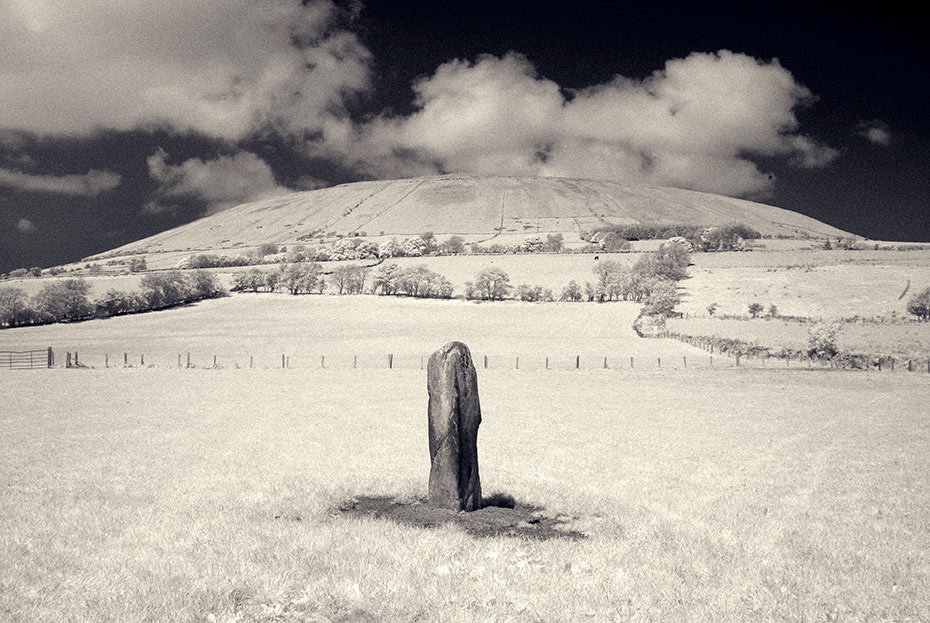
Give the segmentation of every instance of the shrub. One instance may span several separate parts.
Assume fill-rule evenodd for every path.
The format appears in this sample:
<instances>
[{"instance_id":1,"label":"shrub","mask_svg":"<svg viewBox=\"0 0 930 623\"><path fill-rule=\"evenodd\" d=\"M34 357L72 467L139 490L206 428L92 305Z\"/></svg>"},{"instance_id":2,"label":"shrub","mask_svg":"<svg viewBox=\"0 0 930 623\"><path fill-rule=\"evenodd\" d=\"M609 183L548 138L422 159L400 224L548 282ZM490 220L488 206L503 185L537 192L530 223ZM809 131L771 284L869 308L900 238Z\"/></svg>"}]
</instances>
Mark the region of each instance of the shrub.
<instances>
[{"instance_id":1,"label":"shrub","mask_svg":"<svg viewBox=\"0 0 930 623\"><path fill-rule=\"evenodd\" d=\"M474 283L474 287L477 292L479 297L485 300L501 300L508 296L512 289L509 276L502 269L495 267L490 267L479 272Z\"/></svg>"},{"instance_id":2,"label":"shrub","mask_svg":"<svg viewBox=\"0 0 930 623\"><path fill-rule=\"evenodd\" d=\"M139 258L132 258L130 261L130 272L141 272L147 270L147 262L145 257L141 257Z\"/></svg>"},{"instance_id":3,"label":"shrub","mask_svg":"<svg viewBox=\"0 0 930 623\"><path fill-rule=\"evenodd\" d=\"M619 234L615 232L607 232L600 240L600 248L607 252L628 252L631 248L630 242Z\"/></svg>"},{"instance_id":4,"label":"shrub","mask_svg":"<svg viewBox=\"0 0 930 623\"><path fill-rule=\"evenodd\" d=\"M520 248L521 251L529 253L537 253L543 251L543 241L536 235L525 238Z\"/></svg>"},{"instance_id":5,"label":"shrub","mask_svg":"<svg viewBox=\"0 0 930 623\"><path fill-rule=\"evenodd\" d=\"M187 276L188 286L188 300L199 300L219 297L226 294L223 288L214 274L205 270L197 270Z\"/></svg>"},{"instance_id":6,"label":"shrub","mask_svg":"<svg viewBox=\"0 0 930 623\"><path fill-rule=\"evenodd\" d=\"M930 320L930 286L919 293L915 294L907 303L907 312L915 316L921 321L925 321Z\"/></svg>"},{"instance_id":7,"label":"shrub","mask_svg":"<svg viewBox=\"0 0 930 623\"><path fill-rule=\"evenodd\" d=\"M764 308L762 304L755 302L748 305L748 311L753 318L755 318L762 312Z\"/></svg>"},{"instance_id":8,"label":"shrub","mask_svg":"<svg viewBox=\"0 0 930 623\"><path fill-rule=\"evenodd\" d=\"M718 303L714 302L707 306L706 310L709 316L714 316L714 315L718 308Z\"/></svg>"}]
</instances>

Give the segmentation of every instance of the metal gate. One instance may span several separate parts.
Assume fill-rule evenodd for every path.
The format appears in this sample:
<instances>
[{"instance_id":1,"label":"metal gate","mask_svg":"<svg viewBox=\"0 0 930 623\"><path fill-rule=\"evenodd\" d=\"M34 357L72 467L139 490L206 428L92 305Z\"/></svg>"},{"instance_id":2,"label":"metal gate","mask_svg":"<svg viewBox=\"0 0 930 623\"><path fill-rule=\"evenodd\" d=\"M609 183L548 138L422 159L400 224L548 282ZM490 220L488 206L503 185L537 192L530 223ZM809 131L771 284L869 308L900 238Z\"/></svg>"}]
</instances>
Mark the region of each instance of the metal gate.
<instances>
[{"instance_id":1,"label":"metal gate","mask_svg":"<svg viewBox=\"0 0 930 623\"><path fill-rule=\"evenodd\" d=\"M50 347L43 350L12 351L0 351L0 369L21 369L50 368L54 366L54 354L52 348Z\"/></svg>"}]
</instances>

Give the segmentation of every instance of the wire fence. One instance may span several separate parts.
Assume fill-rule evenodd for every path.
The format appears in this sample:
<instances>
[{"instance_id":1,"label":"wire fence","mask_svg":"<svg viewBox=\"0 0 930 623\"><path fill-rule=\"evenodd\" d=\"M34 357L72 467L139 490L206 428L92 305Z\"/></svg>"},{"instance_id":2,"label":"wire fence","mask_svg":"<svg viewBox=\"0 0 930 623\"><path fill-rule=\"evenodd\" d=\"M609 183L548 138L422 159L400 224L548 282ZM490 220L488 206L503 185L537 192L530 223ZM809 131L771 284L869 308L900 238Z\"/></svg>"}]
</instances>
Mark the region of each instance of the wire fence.
<instances>
[{"instance_id":1,"label":"wire fence","mask_svg":"<svg viewBox=\"0 0 930 623\"><path fill-rule=\"evenodd\" d=\"M340 353L316 354L280 352L244 353L190 351L178 352L128 352L73 351L57 352L50 347L43 350L19 351L0 351L0 370L39 368L94 369L147 368L200 369L220 369L413 370L426 368L430 354L405 352L393 353ZM783 369L857 369L881 372L897 372L930 373L930 359L876 358L867 366L851 365L845 360L827 360L798 355L755 357L737 353L720 353L712 340L670 333L663 336L680 341L702 351L673 356L655 356L615 354L604 355L584 354L557 354L473 353L475 368L491 370L567 371L576 370L696 370L754 368Z\"/></svg>"}]
</instances>

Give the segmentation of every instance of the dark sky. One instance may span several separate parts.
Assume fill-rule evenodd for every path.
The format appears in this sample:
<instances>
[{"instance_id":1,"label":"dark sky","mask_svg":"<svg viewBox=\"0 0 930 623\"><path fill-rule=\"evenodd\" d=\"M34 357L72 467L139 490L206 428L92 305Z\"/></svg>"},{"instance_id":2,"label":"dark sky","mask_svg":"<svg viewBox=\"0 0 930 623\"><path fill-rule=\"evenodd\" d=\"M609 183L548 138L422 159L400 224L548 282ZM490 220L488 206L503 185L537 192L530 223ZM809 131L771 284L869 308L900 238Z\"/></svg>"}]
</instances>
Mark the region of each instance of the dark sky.
<instances>
[{"instance_id":1,"label":"dark sky","mask_svg":"<svg viewBox=\"0 0 930 623\"><path fill-rule=\"evenodd\" d=\"M685 187L758 200L806 214L868 238L930 241L930 133L927 25L913 10L889 3L840 11L815 3L429 2L303 3L280 0L167 0L114 13L100 0L89 0L77 11L65 0L37 4L0 0L0 177L0 273L22 266L51 266L117 246L247 200L350 181L446 172L562 175Z\"/></svg>"}]
</instances>

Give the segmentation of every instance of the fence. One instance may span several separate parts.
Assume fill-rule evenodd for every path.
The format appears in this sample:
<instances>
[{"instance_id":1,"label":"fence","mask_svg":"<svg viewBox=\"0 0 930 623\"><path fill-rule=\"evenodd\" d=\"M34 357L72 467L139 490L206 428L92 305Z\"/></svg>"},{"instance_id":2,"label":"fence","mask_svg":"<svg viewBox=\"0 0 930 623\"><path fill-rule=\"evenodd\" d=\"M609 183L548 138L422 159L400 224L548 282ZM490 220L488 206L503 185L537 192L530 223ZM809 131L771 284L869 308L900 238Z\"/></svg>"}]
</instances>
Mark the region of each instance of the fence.
<instances>
[{"instance_id":1,"label":"fence","mask_svg":"<svg viewBox=\"0 0 930 623\"><path fill-rule=\"evenodd\" d=\"M52 348L48 347L47 349L43 350L11 351L0 351L0 368L11 369L21 369L50 368L54 367L54 354Z\"/></svg>"}]
</instances>

